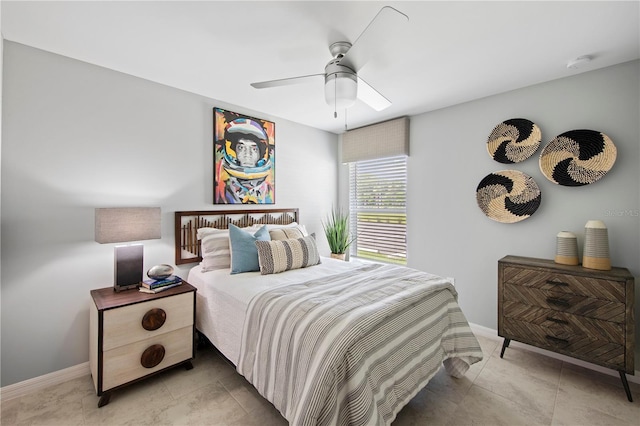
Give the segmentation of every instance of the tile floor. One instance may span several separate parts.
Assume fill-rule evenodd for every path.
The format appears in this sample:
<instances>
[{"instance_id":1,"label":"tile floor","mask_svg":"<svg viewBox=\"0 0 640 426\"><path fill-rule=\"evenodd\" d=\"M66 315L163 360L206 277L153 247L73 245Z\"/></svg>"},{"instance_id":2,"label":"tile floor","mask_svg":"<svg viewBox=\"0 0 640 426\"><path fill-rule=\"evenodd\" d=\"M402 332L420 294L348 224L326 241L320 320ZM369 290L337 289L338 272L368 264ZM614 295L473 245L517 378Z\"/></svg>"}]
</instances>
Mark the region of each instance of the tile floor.
<instances>
[{"instance_id":1,"label":"tile floor","mask_svg":"<svg viewBox=\"0 0 640 426\"><path fill-rule=\"evenodd\" d=\"M640 385L630 383L634 399L633 403L628 402L618 377L605 375L519 348L509 347L503 359L499 359L500 341L479 336L486 359L472 367L463 379L454 379L441 370L432 380L399 414L393 425L632 425L640 425ZM97 399L90 376L74 380L3 403L0 409L2 425L228 425L252 426L288 425L275 408L258 394L225 360L210 347L199 350L192 370L177 368L120 390L112 395L110 404L98 409Z\"/></svg>"}]
</instances>

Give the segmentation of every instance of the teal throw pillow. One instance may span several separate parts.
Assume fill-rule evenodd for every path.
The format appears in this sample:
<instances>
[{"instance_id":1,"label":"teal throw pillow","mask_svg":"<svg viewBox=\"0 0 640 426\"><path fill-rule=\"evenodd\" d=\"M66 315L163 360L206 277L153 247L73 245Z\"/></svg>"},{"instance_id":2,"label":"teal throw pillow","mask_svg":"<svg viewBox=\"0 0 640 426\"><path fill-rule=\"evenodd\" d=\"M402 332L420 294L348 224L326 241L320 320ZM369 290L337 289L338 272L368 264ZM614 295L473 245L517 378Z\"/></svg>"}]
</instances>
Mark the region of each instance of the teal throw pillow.
<instances>
[{"instance_id":1,"label":"teal throw pillow","mask_svg":"<svg viewBox=\"0 0 640 426\"><path fill-rule=\"evenodd\" d=\"M253 234L242 229L230 223L229 228L229 237L231 253L231 274L255 271L260 271L258 253L255 243L255 241L270 241L270 237L269 232L266 226L262 226Z\"/></svg>"}]
</instances>

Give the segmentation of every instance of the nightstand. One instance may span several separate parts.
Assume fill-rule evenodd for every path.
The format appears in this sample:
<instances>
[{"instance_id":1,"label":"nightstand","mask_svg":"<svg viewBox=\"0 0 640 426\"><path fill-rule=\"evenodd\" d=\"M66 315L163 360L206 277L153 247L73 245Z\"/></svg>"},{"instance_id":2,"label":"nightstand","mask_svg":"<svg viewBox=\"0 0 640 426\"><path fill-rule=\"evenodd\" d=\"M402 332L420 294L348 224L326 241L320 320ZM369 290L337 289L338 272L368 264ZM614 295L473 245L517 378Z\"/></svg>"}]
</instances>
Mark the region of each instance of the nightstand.
<instances>
[{"instance_id":1,"label":"nightstand","mask_svg":"<svg viewBox=\"0 0 640 426\"><path fill-rule=\"evenodd\" d=\"M92 290L90 308L90 369L99 400L98 408L109 403L111 392L129 384L178 365L184 365L187 370L193 368L191 361L195 356L194 338L195 334L195 296L196 288L184 281L181 285L156 294L145 294L134 289L122 292L114 292L113 287Z\"/></svg>"}]
</instances>

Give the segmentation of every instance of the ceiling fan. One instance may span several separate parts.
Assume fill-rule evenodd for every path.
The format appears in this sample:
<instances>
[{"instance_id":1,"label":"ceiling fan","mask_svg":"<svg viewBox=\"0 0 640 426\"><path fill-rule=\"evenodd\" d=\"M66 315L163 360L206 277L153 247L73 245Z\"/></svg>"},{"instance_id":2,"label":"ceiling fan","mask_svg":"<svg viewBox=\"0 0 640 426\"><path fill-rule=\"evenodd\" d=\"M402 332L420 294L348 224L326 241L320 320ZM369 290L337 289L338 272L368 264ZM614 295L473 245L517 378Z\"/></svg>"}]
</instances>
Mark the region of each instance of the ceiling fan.
<instances>
[{"instance_id":1,"label":"ceiling fan","mask_svg":"<svg viewBox=\"0 0 640 426\"><path fill-rule=\"evenodd\" d=\"M392 38L404 24L408 23L408 16L389 6L385 6L378 13L354 42L340 41L333 43L328 47L333 57L325 67L324 73L251 83L252 87L259 89L312 82L324 76L325 86L325 100L329 105L334 107L334 116L337 116L337 109L345 109L351 106L359 99L374 109L380 111L390 106L391 102L385 97L362 79L357 73L368 61L371 54L378 50Z\"/></svg>"}]
</instances>

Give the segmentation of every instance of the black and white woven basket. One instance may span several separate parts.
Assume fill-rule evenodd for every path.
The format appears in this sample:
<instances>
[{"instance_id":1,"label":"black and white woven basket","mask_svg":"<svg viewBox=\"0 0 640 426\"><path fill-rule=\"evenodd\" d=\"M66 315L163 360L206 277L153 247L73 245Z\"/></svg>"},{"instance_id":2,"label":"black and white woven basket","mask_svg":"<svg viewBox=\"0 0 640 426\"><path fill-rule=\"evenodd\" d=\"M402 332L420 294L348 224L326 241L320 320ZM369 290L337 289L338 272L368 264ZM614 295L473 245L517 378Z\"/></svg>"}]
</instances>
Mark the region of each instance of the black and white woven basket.
<instances>
[{"instance_id":1,"label":"black and white woven basket","mask_svg":"<svg viewBox=\"0 0 640 426\"><path fill-rule=\"evenodd\" d=\"M525 160L534 154L540 145L541 141L541 133L539 128L536 124L529 120L521 118L513 118L505 121L499 124L493 129L488 138L487 147L489 154L495 161L506 164L517 163Z\"/></svg>"},{"instance_id":2,"label":"black and white woven basket","mask_svg":"<svg viewBox=\"0 0 640 426\"><path fill-rule=\"evenodd\" d=\"M528 218L537 210L541 202L541 192L533 178L519 171L513 170L502 170L488 175L482 179L476 190L476 197L478 205L487 217L502 223L515 223Z\"/></svg>"},{"instance_id":3,"label":"black and white woven basket","mask_svg":"<svg viewBox=\"0 0 640 426\"><path fill-rule=\"evenodd\" d=\"M554 183L565 186L581 186L590 184L604 177L616 161L617 153L616 147L608 136L603 133L591 130L573 130L561 134L548 143L541 152L539 162L540 169L547 179Z\"/></svg>"}]
</instances>

